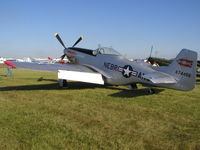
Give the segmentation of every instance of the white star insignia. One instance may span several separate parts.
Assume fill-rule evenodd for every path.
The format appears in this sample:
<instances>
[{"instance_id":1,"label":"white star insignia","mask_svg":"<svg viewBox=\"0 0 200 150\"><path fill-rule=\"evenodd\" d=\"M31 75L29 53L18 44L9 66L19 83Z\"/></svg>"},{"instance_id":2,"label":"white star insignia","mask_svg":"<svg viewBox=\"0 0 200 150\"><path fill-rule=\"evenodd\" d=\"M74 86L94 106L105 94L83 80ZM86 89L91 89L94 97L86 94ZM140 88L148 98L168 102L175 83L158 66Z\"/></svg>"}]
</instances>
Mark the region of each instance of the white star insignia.
<instances>
[{"instance_id":1,"label":"white star insignia","mask_svg":"<svg viewBox=\"0 0 200 150\"><path fill-rule=\"evenodd\" d=\"M129 76L130 72L133 72L129 70L129 66L125 69L124 70L124 75L125 75Z\"/></svg>"}]
</instances>

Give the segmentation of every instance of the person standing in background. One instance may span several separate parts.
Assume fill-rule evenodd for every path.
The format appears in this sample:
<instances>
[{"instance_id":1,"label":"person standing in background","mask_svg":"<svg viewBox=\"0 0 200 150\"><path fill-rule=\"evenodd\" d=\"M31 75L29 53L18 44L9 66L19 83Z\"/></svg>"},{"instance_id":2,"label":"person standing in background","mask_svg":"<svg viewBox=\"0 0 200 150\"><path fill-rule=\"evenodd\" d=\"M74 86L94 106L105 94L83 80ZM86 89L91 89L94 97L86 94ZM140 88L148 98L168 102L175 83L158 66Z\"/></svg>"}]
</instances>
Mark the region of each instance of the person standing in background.
<instances>
[{"instance_id":1,"label":"person standing in background","mask_svg":"<svg viewBox=\"0 0 200 150\"><path fill-rule=\"evenodd\" d=\"M9 65L7 65L7 75L5 76L12 76L13 75L12 72L12 67Z\"/></svg>"}]
</instances>

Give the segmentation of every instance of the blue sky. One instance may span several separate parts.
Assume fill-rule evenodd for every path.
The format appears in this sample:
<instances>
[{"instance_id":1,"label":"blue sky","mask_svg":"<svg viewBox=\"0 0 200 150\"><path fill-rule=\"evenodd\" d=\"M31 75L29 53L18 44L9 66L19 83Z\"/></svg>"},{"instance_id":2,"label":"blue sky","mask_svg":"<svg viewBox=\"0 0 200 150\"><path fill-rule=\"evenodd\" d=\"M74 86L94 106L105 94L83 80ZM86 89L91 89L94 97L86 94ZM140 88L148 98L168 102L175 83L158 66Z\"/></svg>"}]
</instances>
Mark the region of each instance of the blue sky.
<instances>
[{"instance_id":1,"label":"blue sky","mask_svg":"<svg viewBox=\"0 0 200 150\"><path fill-rule=\"evenodd\" d=\"M152 55L160 57L171 58L175 57L182 48L187 48L200 52L200 0L74 0L0 0L0 56L9 57L23 57L27 56L38 57L59 57L63 52L63 48L53 35L58 32L66 45L71 47L81 34L84 36L84 40L79 43L78 47L82 47L94 49L100 44L103 46L111 46L129 58L145 58L149 56L151 45L154 45L154 51Z\"/></svg>"}]
</instances>

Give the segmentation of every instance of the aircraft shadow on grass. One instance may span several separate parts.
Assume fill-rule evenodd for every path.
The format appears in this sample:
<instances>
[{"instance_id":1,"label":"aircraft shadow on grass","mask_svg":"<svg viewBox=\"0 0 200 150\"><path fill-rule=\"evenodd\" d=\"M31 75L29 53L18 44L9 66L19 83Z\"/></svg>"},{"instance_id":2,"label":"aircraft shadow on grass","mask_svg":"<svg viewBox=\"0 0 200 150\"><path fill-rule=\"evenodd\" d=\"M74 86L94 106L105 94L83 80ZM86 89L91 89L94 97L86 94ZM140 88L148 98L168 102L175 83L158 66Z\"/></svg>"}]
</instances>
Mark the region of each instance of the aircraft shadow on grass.
<instances>
[{"instance_id":1,"label":"aircraft shadow on grass","mask_svg":"<svg viewBox=\"0 0 200 150\"><path fill-rule=\"evenodd\" d=\"M200 79L196 79L196 84L200 84Z\"/></svg>"},{"instance_id":2,"label":"aircraft shadow on grass","mask_svg":"<svg viewBox=\"0 0 200 150\"><path fill-rule=\"evenodd\" d=\"M120 88L116 86L110 86L104 85L92 84L80 82L68 82L68 87L59 87L57 80L39 78L38 81L49 81L54 82L56 83L44 84L26 85L11 86L5 87L0 87L0 91L8 91L17 90L21 91L26 90L59 90L78 90L89 89L102 88L115 90L119 91L119 92L112 94L111 94L108 96L115 97L124 97L129 98L141 96L148 95L148 91L147 87L145 90L144 88L142 89L133 90ZM163 91L165 89L155 89L155 93L159 93Z\"/></svg>"},{"instance_id":3,"label":"aircraft shadow on grass","mask_svg":"<svg viewBox=\"0 0 200 150\"><path fill-rule=\"evenodd\" d=\"M145 89L130 90L125 89L121 89L121 91L113 94L108 95L110 96L115 97L121 97L130 98L142 96L148 95L152 95L148 92L148 88L143 88ZM157 89L153 88L155 89L155 94L157 94L165 90L163 89Z\"/></svg>"}]
</instances>

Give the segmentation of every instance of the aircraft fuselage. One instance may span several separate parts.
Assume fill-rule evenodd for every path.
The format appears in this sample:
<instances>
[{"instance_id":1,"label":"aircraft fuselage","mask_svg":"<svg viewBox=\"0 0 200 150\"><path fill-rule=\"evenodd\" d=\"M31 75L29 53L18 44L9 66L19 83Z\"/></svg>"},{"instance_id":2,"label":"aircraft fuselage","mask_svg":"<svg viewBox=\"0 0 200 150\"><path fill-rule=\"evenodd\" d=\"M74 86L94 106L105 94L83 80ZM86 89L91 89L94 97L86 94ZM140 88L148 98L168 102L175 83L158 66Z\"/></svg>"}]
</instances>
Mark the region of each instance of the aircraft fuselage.
<instances>
[{"instance_id":1,"label":"aircraft fuselage","mask_svg":"<svg viewBox=\"0 0 200 150\"><path fill-rule=\"evenodd\" d=\"M92 50L90 53L89 50L86 51L87 53L82 52L70 49L65 49L64 51L66 55L70 58L76 63L81 65L92 66L98 69L102 70L112 76L109 78L104 77L105 81L107 84L116 85L124 85L134 83L140 83L149 84L151 83L148 79L141 77L145 74L153 71L153 69L138 64L130 61L124 57L122 56L106 54L100 54L92 55Z\"/></svg>"}]
</instances>

